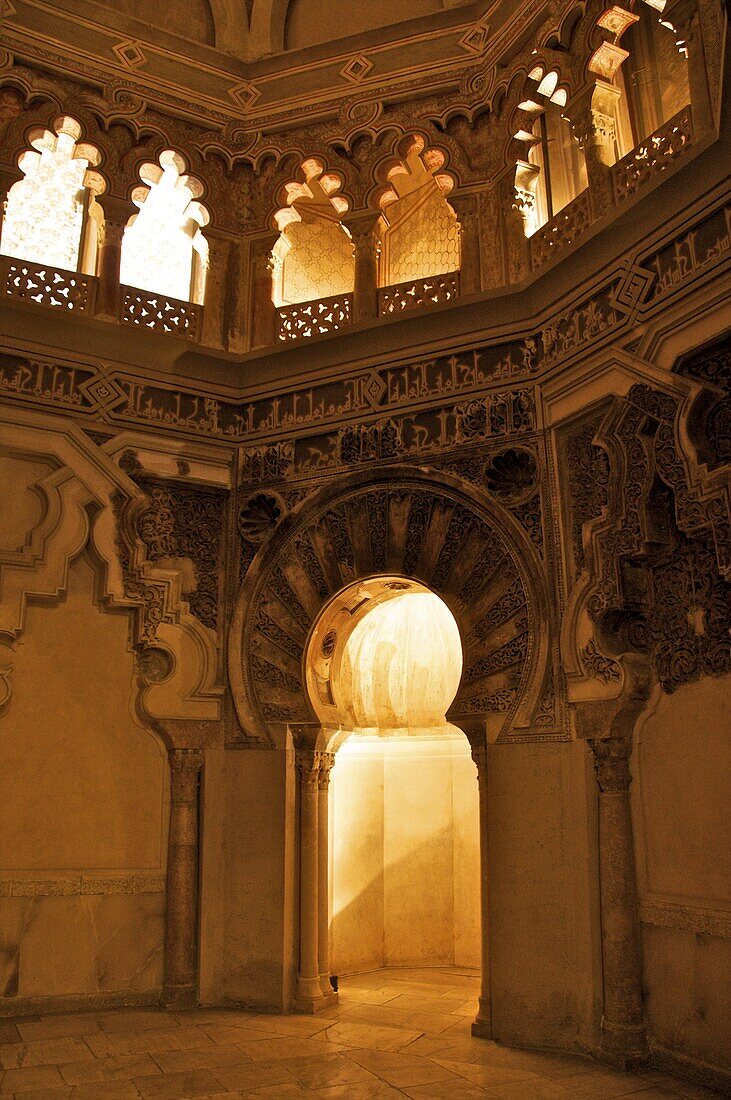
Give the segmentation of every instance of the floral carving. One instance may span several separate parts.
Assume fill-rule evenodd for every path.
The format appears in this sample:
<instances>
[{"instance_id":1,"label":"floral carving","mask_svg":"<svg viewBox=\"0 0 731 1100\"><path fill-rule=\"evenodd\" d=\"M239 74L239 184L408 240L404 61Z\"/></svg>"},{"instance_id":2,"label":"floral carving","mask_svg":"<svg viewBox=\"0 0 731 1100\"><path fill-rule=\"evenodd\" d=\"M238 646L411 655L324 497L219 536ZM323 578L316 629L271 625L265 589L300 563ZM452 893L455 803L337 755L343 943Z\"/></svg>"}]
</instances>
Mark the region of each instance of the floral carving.
<instances>
[{"instance_id":1,"label":"floral carving","mask_svg":"<svg viewBox=\"0 0 731 1100\"><path fill-rule=\"evenodd\" d=\"M202 490L146 480L141 483L151 502L138 521L138 533L147 550L148 559L155 562L172 558L189 558L192 564L194 575L189 589L183 591L192 612L206 627L216 630L218 625L219 593L219 571L222 549L222 528L225 493L220 491Z\"/></svg>"}]
</instances>

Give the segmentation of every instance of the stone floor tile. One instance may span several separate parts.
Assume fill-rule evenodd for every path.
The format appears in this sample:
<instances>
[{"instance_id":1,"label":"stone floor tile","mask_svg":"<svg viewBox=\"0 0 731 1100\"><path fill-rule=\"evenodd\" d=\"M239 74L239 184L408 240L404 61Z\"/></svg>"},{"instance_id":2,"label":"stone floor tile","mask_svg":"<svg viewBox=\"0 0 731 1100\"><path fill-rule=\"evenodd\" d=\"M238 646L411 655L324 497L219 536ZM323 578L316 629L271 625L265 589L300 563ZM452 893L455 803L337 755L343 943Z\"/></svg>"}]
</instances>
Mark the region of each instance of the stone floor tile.
<instances>
[{"instance_id":1,"label":"stone floor tile","mask_svg":"<svg viewBox=\"0 0 731 1100\"><path fill-rule=\"evenodd\" d=\"M198 1029L217 1045L229 1045L249 1041L261 1041L281 1037L274 1033L265 1033L258 1029L249 1028L242 1025L206 1024Z\"/></svg>"},{"instance_id":2,"label":"stone floor tile","mask_svg":"<svg viewBox=\"0 0 731 1100\"><path fill-rule=\"evenodd\" d=\"M323 1032L328 1025L328 1021L323 1015L309 1016L288 1015L278 1016L268 1014L255 1017L247 1024L247 1028L268 1034L291 1035L307 1037Z\"/></svg>"},{"instance_id":3,"label":"stone floor tile","mask_svg":"<svg viewBox=\"0 0 731 1100\"><path fill-rule=\"evenodd\" d=\"M165 1073L182 1072L221 1066L246 1064L251 1061L241 1051L238 1047L220 1045L206 1048L202 1050L178 1050L155 1052L149 1056L160 1070Z\"/></svg>"},{"instance_id":4,"label":"stone floor tile","mask_svg":"<svg viewBox=\"0 0 731 1100\"><path fill-rule=\"evenodd\" d=\"M215 1046L214 1042L202 1029L187 1027L178 1027L172 1030L164 1029L155 1029L88 1036L86 1041L96 1057L153 1052L168 1050L189 1050Z\"/></svg>"},{"instance_id":5,"label":"stone floor tile","mask_svg":"<svg viewBox=\"0 0 731 1100\"><path fill-rule=\"evenodd\" d=\"M4 1072L0 1086L0 1095L27 1093L33 1090L60 1088L66 1087L58 1067L49 1065L24 1068L12 1068Z\"/></svg>"},{"instance_id":6,"label":"stone floor tile","mask_svg":"<svg viewBox=\"0 0 731 1100\"><path fill-rule=\"evenodd\" d=\"M16 1024L21 1037L25 1041L81 1036L99 1031L98 1019L93 1015L84 1013L42 1017L36 1020L20 1021Z\"/></svg>"},{"instance_id":7,"label":"stone floor tile","mask_svg":"<svg viewBox=\"0 0 731 1100\"><path fill-rule=\"evenodd\" d=\"M490 1086L488 1092L491 1097L507 1100L568 1100L576 1095L570 1083L564 1084L536 1076L532 1080L497 1083Z\"/></svg>"},{"instance_id":8,"label":"stone floor tile","mask_svg":"<svg viewBox=\"0 0 731 1100\"><path fill-rule=\"evenodd\" d=\"M95 1017L101 1031L107 1032L130 1031L140 1031L152 1029L170 1029L178 1025L177 1021L172 1014L152 1008L140 1010L127 1010L123 1012L111 1012L99 1014Z\"/></svg>"},{"instance_id":9,"label":"stone floor tile","mask_svg":"<svg viewBox=\"0 0 731 1100\"><path fill-rule=\"evenodd\" d=\"M352 1004L366 1004L375 1005L394 1002L404 997L397 987L389 985L384 986L379 989L364 989L354 988L349 985L339 991L339 1006L341 1010L348 1007Z\"/></svg>"},{"instance_id":10,"label":"stone floor tile","mask_svg":"<svg viewBox=\"0 0 731 1100\"><path fill-rule=\"evenodd\" d=\"M437 1015L424 1008L420 1011L415 1009L410 1010L400 1008L393 1004L384 1004L379 1006L362 1005L351 1009L346 1017L348 1022L367 1023L379 1026L390 1026L437 1035L454 1026L455 1018L448 1014Z\"/></svg>"},{"instance_id":11,"label":"stone floor tile","mask_svg":"<svg viewBox=\"0 0 731 1100\"><path fill-rule=\"evenodd\" d=\"M70 1085L82 1085L118 1081L128 1081L135 1077L159 1073L160 1069L148 1054L126 1055L116 1057L96 1059L90 1062L74 1063L66 1064L59 1067L63 1078Z\"/></svg>"},{"instance_id":12,"label":"stone floor tile","mask_svg":"<svg viewBox=\"0 0 731 1100\"><path fill-rule=\"evenodd\" d=\"M452 1082L442 1082L403 1089L405 1095L415 1100L485 1100L486 1097L494 1095L486 1090L459 1079Z\"/></svg>"},{"instance_id":13,"label":"stone floor tile","mask_svg":"<svg viewBox=\"0 0 731 1100\"><path fill-rule=\"evenodd\" d=\"M192 1100L192 1098L201 1097L219 1090L219 1083L209 1070L195 1070L190 1072L164 1074L135 1078L133 1083L138 1089L140 1096L148 1100Z\"/></svg>"},{"instance_id":14,"label":"stone floor tile","mask_svg":"<svg viewBox=\"0 0 731 1100\"><path fill-rule=\"evenodd\" d=\"M333 1025L327 1029L328 1040L352 1047L364 1047L372 1049L387 1051L396 1051L401 1049L419 1038L421 1032L388 1026L378 1026L362 1023L350 1023L345 1021Z\"/></svg>"},{"instance_id":15,"label":"stone floor tile","mask_svg":"<svg viewBox=\"0 0 731 1100\"><path fill-rule=\"evenodd\" d=\"M315 1100L320 1094L305 1086L298 1084L286 1084L282 1085L267 1086L254 1090L250 1095L253 1097L271 1097L275 1100L299 1100L301 1098L308 1097Z\"/></svg>"},{"instance_id":16,"label":"stone floor tile","mask_svg":"<svg viewBox=\"0 0 731 1100\"><path fill-rule=\"evenodd\" d=\"M435 1063L464 1078L471 1083L489 1089L492 1085L520 1081L530 1082L541 1079L534 1073L515 1067L508 1067L434 1059Z\"/></svg>"},{"instance_id":17,"label":"stone floor tile","mask_svg":"<svg viewBox=\"0 0 731 1100\"><path fill-rule=\"evenodd\" d=\"M239 1090L243 1093L247 1090L252 1091L256 1088L272 1085L297 1084L296 1080L281 1061L263 1062L232 1067L217 1067L213 1072L216 1079L224 1089L232 1091Z\"/></svg>"},{"instance_id":18,"label":"stone floor tile","mask_svg":"<svg viewBox=\"0 0 731 1100\"><path fill-rule=\"evenodd\" d=\"M15 1023L0 1021L0 1045L15 1043L21 1041L21 1036Z\"/></svg>"},{"instance_id":19,"label":"stone floor tile","mask_svg":"<svg viewBox=\"0 0 731 1100\"><path fill-rule=\"evenodd\" d=\"M140 1093L134 1084L130 1081L116 1080L84 1084L72 1088L69 1094L69 1100L139 1100ZM32 1093L28 1100L34 1100Z\"/></svg>"},{"instance_id":20,"label":"stone floor tile","mask_svg":"<svg viewBox=\"0 0 731 1100\"><path fill-rule=\"evenodd\" d=\"M69 1086L48 1089L32 1090L28 1092L14 1094L18 1097L22 1097L22 1100L69 1100L73 1091L74 1090Z\"/></svg>"},{"instance_id":21,"label":"stone floor tile","mask_svg":"<svg viewBox=\"0 0 731 1100\"><path fill-rule=\"evenodd\" d=\"M318 1047L322 1048L322 1052L331 1053L342 1049L341 1045L335 1042L321 1041L318 1036L307 1039L295 1036L283 1036L275 1039L238 1043L239 1049L253 1061L266 1062L299 1058L304 1058L319 1053Z\"/></svg>"},{"instance_id":22,"label":"stone floor tile","mask_svg":"<svg viewBox=\"0 0 731 1100\"><path fill-rule=\"evenodd\" d=\"M68 1062L92 1061L93 1056L89 1048L83 1040L75 1038L65 1038L53 1040L49 1039L0 1047L0 1067L11 1068L61 1064Z\"/></svg>"},{"instance_id":23,"label":"stone floor tile","mask_svg":"<svg viewBox=\"0 0 731 1100\"><path fill-rule=\"evenodd\" d=\"M316 1096L332 1100L393 1100L398 1097L403 1098L405 1094L401 1091L381 1081L376 1080L373 1084L351 1084L331 1087L317 1090Z\"/></svg>"},{"instance_id":24,"label":"stone floor tile","mask_svg":"<svg viewBox=\"0 0 731 1100\"><path fill-rule=\"evenodd\" d=\"M368 1050L352 1050L347 1052L348 1057L394 1088L401 1088L434 1083L445 1080L452 1080L457 1076L454 1072L427 1059L414 1057L407 1054Z\"/></svg>"},{"instance_id":25,"label":"stone floor tile","mask_svg":"<svg viewBox=\"0 0 731 1100\"><path fill-rule=\"evenodd\" d=\"M373 1074L356 1062L341 1054L337 1053L287 1060L283 1064L297 1081L314 1090L332 1086L359 1083L372 1084L375 1079Z\"/></svg>"}]
</instances>

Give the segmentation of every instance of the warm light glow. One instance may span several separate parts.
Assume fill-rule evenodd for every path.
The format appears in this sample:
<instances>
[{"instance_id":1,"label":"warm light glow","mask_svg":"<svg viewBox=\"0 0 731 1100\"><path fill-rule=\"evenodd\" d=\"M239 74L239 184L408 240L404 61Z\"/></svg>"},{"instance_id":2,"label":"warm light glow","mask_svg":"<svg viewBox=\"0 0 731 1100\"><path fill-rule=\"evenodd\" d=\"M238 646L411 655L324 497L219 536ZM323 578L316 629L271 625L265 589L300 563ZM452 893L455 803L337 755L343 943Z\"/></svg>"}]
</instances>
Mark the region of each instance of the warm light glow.
<instances>
[{"instance_id":1,"label":"warm light glow","mask_svg":"<svg viewBox=\"0 0 731 1100\"><path fill-rule=\"evenodd\" d=\"M387 738L352 735L338 751L330 785L330 811L332 866L332 946L334 971L341 974L386 965L439 965L480 966L478 792L475 769L466 737L454 727L447 727L440 736Z\"/></svg>"},{"instance_id":2,"label":"warm light glow","mask_svg":"<svg viewBox=\"0 0 731 1100\"><path fill-rule=\"evenodd\" d=\"M142 173L147 188L140 188L133 198L140 210L124 231L120 277L123 284L181 300L190 300L193 295L194 281L194 260L197 253L199 266L205 268L207 257L207 244L199 229L206 219L201 207L196 202L187 177L180 174L178 158L171 152L160 157L161 170L154 165L145 166Z\"/></svg>"},{"instance_id":3,"label":"warm light glow","mask_svg":"<svg viewBox=\"0 0 731 1100\"><path fill-rule=\"evenodd\" d=\"M558 73L554 70L547 73L540 83L537 90L539 94L542 94L548 97L552 96L558 84Z\"/></svg>"},{"instance_id":4,"label":"warm light glow","mask_svg":"<svg viewBox=\"0 0 731 1100\"><path fill-rule=\"evenodd\" d=\"M85 200L84 177L89 165L88 159L76 155L76 141L72 133L64 132L55 135L47 131L33 142L34 150L26 152L18 163L25 177L10 188L3 224L0 250L4 254L28 261L74 272L79 266Z\"/></svg>"},{"instance_id":5,"label":"warm light glow","mask_svg":"<svg viewBox=\"0 0 731 1100\"><path fill-rule=\"evenodd\" d=\"M272 299L277 307L351 294L354 288L355 260L352 238L339 219L347 210L349 205L346 198L336 193L342 185L342 180L334 173L325 173L323 165L318 158L307 158L301 166L306 182L290 181L282 188L288 204L275 213L275 221L280 231L280 236L273 249Z\"/></svg>"},{"instance_id":6,"label":"warm light glow","mask_svg":"<svg viewBox=\"0 0 731 1100\"><path fill-rule=\"evenodd\" d=\"M356 624L345 647L341 673L343 682L350 685L352 708L359 727L390 729L408 728L413 730L444 726L446 712L457 692L462 670L462 648L459 630L452 614L440 598L433 593L423 591L407 593L377 605Z\"/></svg>"}]
</instances>

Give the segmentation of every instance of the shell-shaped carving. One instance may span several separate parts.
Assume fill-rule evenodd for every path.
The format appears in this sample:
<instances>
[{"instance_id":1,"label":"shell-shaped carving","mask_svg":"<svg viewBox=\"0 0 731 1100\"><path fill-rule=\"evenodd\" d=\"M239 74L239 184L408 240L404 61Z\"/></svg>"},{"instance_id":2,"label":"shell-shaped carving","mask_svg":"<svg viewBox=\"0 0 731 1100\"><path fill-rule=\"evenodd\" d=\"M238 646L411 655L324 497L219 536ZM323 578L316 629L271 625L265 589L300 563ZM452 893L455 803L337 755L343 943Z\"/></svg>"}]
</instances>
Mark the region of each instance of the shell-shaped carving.
<instances>
[{"instance_id":1,"label":"shell-shaped carving","mask_svg":"<svg viewBox=\"0 0 731 1100\"><path fill-rule=\"evenodd\" d=\"M241 507L238 518L238 525L241 536L247 541L255 543L263 542L275 528L282 517L285 509L281 500L272 494L264 493L258 493L248 498Z\"/></svg>"},{"instance_id":2,"label":"shell-shaped carving","mask_svg":"<svg viewBox=\"0 0 731 1100\"><path fill-rule=\"evenodd\" d=\"M487 488L501 500L513 502L523 498L534 490L537 478L537 465L535 457L531 452L521 448L509 448L494 456L485 468L484 476Z\"/></svg>"}]
</instances>

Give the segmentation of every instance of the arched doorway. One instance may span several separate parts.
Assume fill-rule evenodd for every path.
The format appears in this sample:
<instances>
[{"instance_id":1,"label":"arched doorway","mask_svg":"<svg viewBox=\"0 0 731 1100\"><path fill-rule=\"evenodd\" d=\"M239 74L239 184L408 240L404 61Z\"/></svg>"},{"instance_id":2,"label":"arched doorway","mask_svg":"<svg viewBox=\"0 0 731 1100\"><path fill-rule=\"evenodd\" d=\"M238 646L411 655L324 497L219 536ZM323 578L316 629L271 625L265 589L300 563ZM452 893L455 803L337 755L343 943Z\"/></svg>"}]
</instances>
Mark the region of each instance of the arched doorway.
<instances>
[{"instance_id":1,"label":"arched doorway","mask_svg":"<svg viewBox=\"0 0 731 1100\"><path fill-rule=\"evenodd\" d=\"M310 701L328 734L319 742L330 760L328 805L320 798L320 861L324 864L323 843L328 843L329 857L320 870L320 953L320 973L348 975L394 967L480 967L479 880L479 808L476 773L466 736L445 718L462 679L463 644L455 618L442 599L420 581L386 573L347 585L326 604L312 629L303 660Z\"/></svg>"},{"instance_id":2,"label":"arched doorway","mask_svg":"<svg viewBox=\"0 0 731 1100\"><path fill-rule=\"evenodd\" d=\"M329 788L329 927L330 969L339 976L389 967L480 966L478 788L469 743L461 730L447 722L446 714L459 687L463 664L463 648L458 626L447 605L421 582L398 576L380 576L348 586L328 604L314 627L306 653L307 686L314 706L326 724L338 724L328 743L336 752Z\"/></svg>"},{"instance_id":3,"label":"arched doorway","mask_svg":"<svg viewBox=\"0 0 731 1100\"><path fill-rule=\"evenodd\" d=\"M469 739L480 780L482 987L473 1033L490 1036L489 933L486 772L488 742L531 728L548 684L550 643L545 577L535 546L508 509L454 475L433 469L393 466L358 471L329 483L289 506L283 494L260 492L250 504L261 546L246 573L233 614L228 670L239 723L250 744L275 744L278 737L294 741L297 772L298 863L296 881L299 918L295 948L297 980L294 1006L316 1012L329 998L328 909L328 785L338 736L344 739L333 674L344 644L327 615L347 590L357 613L357 586L379 582L416 585L441 597L458 624L464 651L464 667L458 692L446 715ZM318 681L308 680L306 653L317 638L322 649L316 661ZM377 599L392 599L399 590L384 588Z\"/></svg>"}]
</instances>

